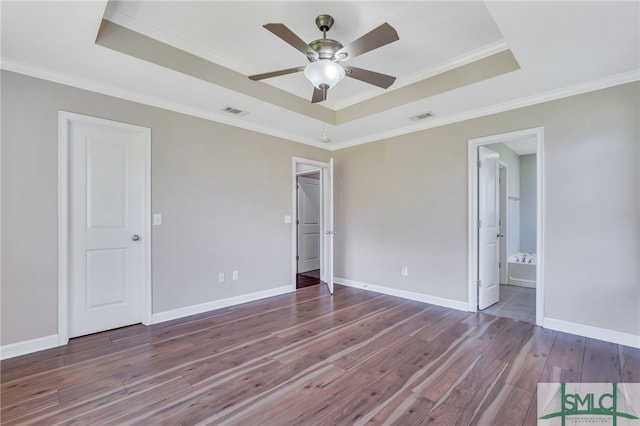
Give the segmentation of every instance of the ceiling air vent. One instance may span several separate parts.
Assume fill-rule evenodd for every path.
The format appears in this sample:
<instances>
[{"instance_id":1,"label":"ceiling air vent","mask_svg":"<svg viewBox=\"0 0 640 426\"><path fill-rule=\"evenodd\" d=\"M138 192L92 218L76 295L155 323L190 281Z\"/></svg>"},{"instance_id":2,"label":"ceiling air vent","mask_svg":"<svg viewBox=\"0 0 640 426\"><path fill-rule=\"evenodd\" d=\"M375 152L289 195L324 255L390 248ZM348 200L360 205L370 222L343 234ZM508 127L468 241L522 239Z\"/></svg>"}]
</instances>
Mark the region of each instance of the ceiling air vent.
<instances>
[{"instance_id":1,"label":"ceiling air vent","mask_svg":"<svg viewBox=\"0 0 640 426\"><path fill-rule=\"evenodd\" d=\"M431 112L425 112L409 118L413 121L419 121L424 119L429 118L433 116L433 113Z\"/></svg>"},{"instance_id":2,"label":"ceiling air vent","mask_svg":"<svg viewBox=\"0 0 640 426\"><path fill-rule=\"evenodd\" d=\"M222 110L222 111L239 116L243 116L247 114L248 114L248 112L240 110L236 108L231 107L227 107Z\"/></svg>"}]
</instances>

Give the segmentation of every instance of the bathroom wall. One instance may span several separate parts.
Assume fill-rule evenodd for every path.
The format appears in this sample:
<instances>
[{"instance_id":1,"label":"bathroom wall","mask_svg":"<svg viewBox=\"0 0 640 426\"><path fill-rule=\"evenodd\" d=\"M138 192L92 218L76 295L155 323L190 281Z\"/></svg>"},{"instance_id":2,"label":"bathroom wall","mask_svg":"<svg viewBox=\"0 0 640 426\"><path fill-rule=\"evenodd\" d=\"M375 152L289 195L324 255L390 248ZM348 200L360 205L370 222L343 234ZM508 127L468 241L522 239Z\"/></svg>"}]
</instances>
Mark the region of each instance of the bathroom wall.
<instances>
[{"instance_id":1,"label":"bathroom wall","mask_svg":"<svg viewBox=\"0 0 640 426\"><path fill-rule=\"evenodd\" d=\"M536 178L536 154L520 155L520 168L519 166L520 175L520 252L529 252L536 253Z\"/></svg>"}]
</instances>

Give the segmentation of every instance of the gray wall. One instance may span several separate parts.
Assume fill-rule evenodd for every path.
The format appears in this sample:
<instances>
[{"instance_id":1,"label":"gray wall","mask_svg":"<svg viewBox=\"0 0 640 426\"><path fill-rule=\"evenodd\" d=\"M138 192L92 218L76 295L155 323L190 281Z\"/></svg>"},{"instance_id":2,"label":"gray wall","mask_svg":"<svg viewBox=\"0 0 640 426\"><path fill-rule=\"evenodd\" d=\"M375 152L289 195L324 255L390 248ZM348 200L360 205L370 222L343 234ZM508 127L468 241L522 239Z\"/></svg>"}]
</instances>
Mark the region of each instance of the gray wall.
<instances>
[{"instance_id":1,"label":"gray wall","mask_svg":"<svg viewBox=\"0 0 640 426\"><path fill-rule=\"evenodd\" d=\"M640 335L640 277L637 260L640 256L639 110L640 82L608 89L333 152L336 162L336 276L466 302L467 298L467 139L541 126L545 127L546 218L545 317ZM153 311L158 312L290 284L291 228L283 223L283 214L291 214L291 156L297 156L326 161L331 153L264 135L2 71L2 255L1 318L2 346L57 333L57 116L59 109L152 127L152 210L163 214L163 225L153 229ZM241 281L215 284L212 273L240 269ZM409 265L409 277L400 277L401 264Z\"/></svg>"},{"instance_id":2,"label":"gray wall","mask_svg":"<svg viewBox=\"0 0 640 426\"><path fill-rule=\"evenodd\" d=\"M640 275L638 269L640 253L639 113L640 83L636 82L607 89L337 151L335 155L337 194L336 229L342 232L336 237L336 277L467 302L467 192L467 148L469 139L543 126L545 134L545 307L544 317L640 335ZM401 277L402 263L408 264L409 276Z\"/></svg>"},{"instance_id":3,"label":"gray wall","mask_svg":"<svg viewBox=\"0 0 640 426\"><path fill-rule=\"evenodd\" d=\"M520 252L529 252L536 253L536 193L537 189L536 176L536 154L520 155L520 248Z\"/></svg>"},{"instance_id":4,"label":"gray wall","mask_svg":"<svg viewBox=\"0 0 640 426\"><path fill-rule=\"evenodd\" d=\"M284 225L284 214L292 214L291 186L292 156L326 161L330 155L327 151L208 121L3 71L2 75L2 232L1 345L57 334L57 298L58 250L57 181L58 109L146 126L152 128L152 211L163 215L163 225L153 228L152 264L154 313L291 284L291 225ZM226 272L227 277L236 268L240 273L240 280L217 283L217 272Z\"/></svg>"}]
</instances>

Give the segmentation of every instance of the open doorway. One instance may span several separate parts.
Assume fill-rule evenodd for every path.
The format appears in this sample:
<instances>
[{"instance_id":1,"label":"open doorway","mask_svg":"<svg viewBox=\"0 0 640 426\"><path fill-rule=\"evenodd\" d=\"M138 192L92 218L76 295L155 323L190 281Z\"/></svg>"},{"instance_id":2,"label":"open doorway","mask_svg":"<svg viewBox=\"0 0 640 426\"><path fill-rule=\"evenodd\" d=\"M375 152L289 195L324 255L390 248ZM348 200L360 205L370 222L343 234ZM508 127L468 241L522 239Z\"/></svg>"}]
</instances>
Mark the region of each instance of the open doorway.
<instances>
[{"instance_id":1,"label":"open doorway","mask_svg":"<svg viewBox=\"0 0 640 426\"><path fill-rule=\"evenodd\" d=\"M296 255L297 272L296 277L296 289L320 284L321 246L321 193L320 170L300 171L296 177L297 182L296 201L297 206L296 215L297 248Z\"/></svg>"},{"instance_id":2,"label":"open doorway","mask_svg":"<svg viewBox=\"0 0 640 426\"><path fill-rule=\"evenodd\" d=\"M323 283L333 295L333 239L336 234L333 227L333 158L326 163L293 157L292 194L294 216L292 222L292 284L297 290L299 278L308 278L316 281L312 285ZM301 282L302 287L306 286Z\"/></svg>"},{"instance_id":3,"label":"open doorway","mask_svg":"<svg viewBox=\"0 0 640 426\"><path fill-rule=\"evenodd\" d=\"M543 179L542 170L543 128L537 128L470 140L469 147L469 311L476 310L542 325L543 319L543 217Z\"/></svg>"}]
</instances>

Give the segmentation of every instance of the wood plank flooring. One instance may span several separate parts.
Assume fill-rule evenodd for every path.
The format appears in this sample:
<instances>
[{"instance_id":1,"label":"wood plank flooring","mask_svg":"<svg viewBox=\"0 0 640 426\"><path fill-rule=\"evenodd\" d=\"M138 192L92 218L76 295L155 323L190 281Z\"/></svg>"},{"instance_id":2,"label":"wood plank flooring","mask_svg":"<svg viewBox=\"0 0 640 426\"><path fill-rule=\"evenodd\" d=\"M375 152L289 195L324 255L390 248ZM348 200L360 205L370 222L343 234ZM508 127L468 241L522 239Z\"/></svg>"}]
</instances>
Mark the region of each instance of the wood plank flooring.
<instances>
[{"instance_id":1,"label":"wood plank flooring","mask_svg":"<svg viewBox=\"0 0 640 426\"><path fill-rule=\"evenodd\" d=\"M296 289L299 289L323 283L319 278L306 275L302 274L297 274L296 277Z\"/></svg>"},{"instance_id":2,"label":"wood plank flooring","mask_svg":"<svg viewBox=\"0 0 640 426\"><path fill-rule=\"evenodd\" d=\"M640 350L548 330L526 323L481 313L471 314L341 286L330 296L325 285L317 285L280 296L147 327L137 325L71 340L67 346L1 361L1 421L3 425L193 424L282 425L342 424L536 425L536 386L538 382L579 381L585 382L638 381L640 374Z\"/></svg>"}]
</instances>

